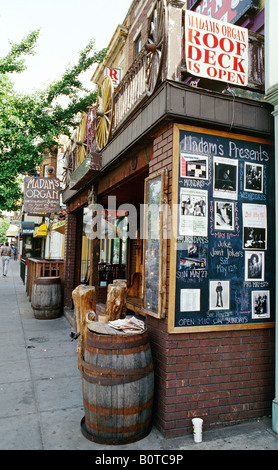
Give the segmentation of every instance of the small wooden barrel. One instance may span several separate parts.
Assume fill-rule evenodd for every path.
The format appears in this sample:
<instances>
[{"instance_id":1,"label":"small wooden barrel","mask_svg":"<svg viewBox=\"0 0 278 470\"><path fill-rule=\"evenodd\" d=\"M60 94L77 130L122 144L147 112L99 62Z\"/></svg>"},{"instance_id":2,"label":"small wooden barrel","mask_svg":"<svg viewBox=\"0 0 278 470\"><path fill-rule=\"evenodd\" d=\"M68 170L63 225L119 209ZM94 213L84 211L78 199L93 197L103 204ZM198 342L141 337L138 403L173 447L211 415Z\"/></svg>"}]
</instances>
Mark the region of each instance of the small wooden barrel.
<instances>
[{"instance_id":1,"label":"small wooden barrel","mask_svg":"<svg viewBox=\"0 0 278 470\"><path fill-rule=\"evenodd\" d=\"M61 285L61 281L60 277L38 277L34 279L32 290L31 306L32 306L35 318L38 319L53 319L59 317L61 313L62 298Z\"/></svg>"},{"instance_id":2,"label":"small wooden barrel","mask_svg":"<svg viewBox=\"0 0 278 470\"><path fill-rule=\"evenodd\" d=\"M148 334L147 330L139 334L123 334L115 329L115 334L99 334L88 330L86 337L86 344L82 369L82 384L85 415L81 422L81 429L84 436L90 440L98 443L116 445L134 442L139 440L146 436L151 430L151 424L154 384L153 364ZM100 323L95 326L90 325L90 329L100 327Z\"/></svg>"}]
</instances>

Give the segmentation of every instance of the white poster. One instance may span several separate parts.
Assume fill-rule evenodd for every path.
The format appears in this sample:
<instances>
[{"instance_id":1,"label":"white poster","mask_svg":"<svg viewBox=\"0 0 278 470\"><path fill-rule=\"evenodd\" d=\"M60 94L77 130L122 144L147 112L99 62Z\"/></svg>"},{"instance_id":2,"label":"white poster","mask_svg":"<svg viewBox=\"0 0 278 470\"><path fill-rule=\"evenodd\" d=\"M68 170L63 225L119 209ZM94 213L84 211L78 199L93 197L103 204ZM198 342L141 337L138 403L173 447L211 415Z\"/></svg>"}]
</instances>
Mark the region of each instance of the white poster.
<instances>
[{"instance_id":1,"label":"white poster","mask_svg":"<svg viewBox=\"0 0 278 470\"><path fill-rule=\"evenodd\" d=\"M183 312L193 312L200 311L200 298L201 290L199 289L181 289L180 294L180 311Z\"/></svg>"},{"instance_id":2,"label":"white poster","mask_svg":"<svg viewBox=\"0 0 278 470\"><path fill-rule=\"evenodd\" d=\"M208 191L195 189L181 188L180 193L180 235L199 236L206 237L208 233Z\"/></svg>"},{"instance_id":3,"label":"white poster","mask_svg":"<svg viewBox=\"0 0 278 470\"><path fill-rule=\"evenodd\" d=\"M248 29L231 24L187 10L186 15L185 40L186 60L187 71L195 76L205 77L204 78L226 82L241 86L247 86L248 82Z\"/></svg>"},{"instance_id":4,"label":"white poster","mask_svg":"<svg viewBox=\"0 0 278 470\"><path fill-rule=\"evenodd\" d=\"M243 224L243 248L250 250L267 250L267 206L258 204L242 204Z\"/></svg>"}]
</instances>

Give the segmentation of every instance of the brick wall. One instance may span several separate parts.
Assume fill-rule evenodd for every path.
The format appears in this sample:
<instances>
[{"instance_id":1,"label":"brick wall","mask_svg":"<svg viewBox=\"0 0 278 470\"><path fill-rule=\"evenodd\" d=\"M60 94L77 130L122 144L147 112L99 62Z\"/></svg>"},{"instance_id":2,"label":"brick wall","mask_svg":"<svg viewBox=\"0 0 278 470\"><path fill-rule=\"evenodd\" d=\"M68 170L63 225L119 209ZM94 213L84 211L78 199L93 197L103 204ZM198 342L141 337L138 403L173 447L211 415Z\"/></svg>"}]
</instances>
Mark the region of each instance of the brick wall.
<instances>
[{"instance_id":1,"label":"brick wall","mask_svg":"<svg viewBox=\"0 0 278 470\"><path fill-rule=\"evenodd\" d=\"M135 59L135 47L134 38L138 32L139 37L141 34L142 46L146 43L148 34L148 25L149 23L148 18L148 14L152 5L153 5L153 0L139 0L131 12L130 21L131 27L129 31L128 44L128 66L129 68Z\"/></svg>"},{"instance_id":2,"label":"brick wall","mask_svg":"<svg viewBox=\"0 0 278 470\"><path fill-rule=\"evenodd\" d=\"M168 302L166 308L166 317L163 321L147 316L146 321L150 335L156 375L154 417L155 423L165 437L179 436L192 430L192 417L200 417L204 419L204 430L226 424L232 424L269 415L271 414L272 401L274 397L274 355L275 348L274 329L225 331L205 333L179 334L167 334ZM150 175L164 168L168 170L169 184L169 201L171 205L173 128L171 123L158 132L154 140L153 159L150 163ZM167 276L167 302L169 298L169 270ZM168 242L167 265L169 269L170 242Z\"/></svg>"},{"instance_id":3,"label":"brick wall","mask_svg":"<svg viewBox=\"0 0 278 470\"><path fill-rule=\"evenodd\" d=\"M67 212L66 218L65 231L65 240L64 257L65 261L64 268L64 303L65 307L72 308L73 304L72 297L72 292L75 286L74 285L75 262L76 258L76 244L77 222L77 215Z\"/></svg>"}]
</instances>

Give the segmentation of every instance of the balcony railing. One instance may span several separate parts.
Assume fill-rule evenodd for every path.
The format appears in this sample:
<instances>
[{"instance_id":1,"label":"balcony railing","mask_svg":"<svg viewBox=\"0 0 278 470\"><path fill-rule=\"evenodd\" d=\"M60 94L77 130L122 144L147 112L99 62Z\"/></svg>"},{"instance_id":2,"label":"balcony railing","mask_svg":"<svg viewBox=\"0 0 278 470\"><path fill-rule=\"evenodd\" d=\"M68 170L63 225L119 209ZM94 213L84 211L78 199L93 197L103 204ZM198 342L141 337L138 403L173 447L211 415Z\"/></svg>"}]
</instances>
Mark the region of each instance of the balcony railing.
<instances>
[{"instance_id":1,"label":"balcony railing","mask_svg":"<svg viewBox=\"0 0 278 470\"><path fill-rule=\"evenodd\" d=\"M124 122L143 100L147 97L146 82L146 71L148 66L146 49L143 48L118 86L114 96L114 116L112 128L112 134ZM253 91L264 92L265 81L264 58L264 36L249 31L249 72L248 89L252 89ZM181 72L178 81L185 81L185 75L189 76L186 70L184 57L181 58ZM194 81L196 79L192 77Z\"/></svg>"},{"instance_id":2,"label":"balcony railing","mask_svg":"<svg viewBox=\"0 0 278 470\"><path fill-rule=\"evenodd\" d=\"M116 130L123 120L127 119L131 110L134 110L139 103L147 96L146 85L146 72L148 65L148 57L144 46L118 86L114 95L114 115L112 127L112 133Z\"/></svg>"},{"instance_id":3,"label":"balcony railing","mask_svg":"<svg viewBox=\"0 0 278 470\"><path fill-rule=\"evenodd\" d=\"M148 98L150 94L147 90L147 74L150 64L151 56L148 52L146 46L144 46L117 87L114 92L114 106L111 133L112 137L128 120ZM186 69L186 63L184 53L185 49L182 45L184 44L184 40L182 24L182 16L180 16L180 26L176 29L172 28L168 30L167 39L165 45L165 50L164 61L160 77L160 81L171 80L186 84L190 83L202 87L202 79L190 76L190 73ZM73 137L71 146L66 153L65 176L64 180L67 186L71 180L71 176L84 162L88 160L91 154L95 160L96 151L94 144L94 120L92 116L93 107L83 118ZM249 77L247 90L254 92L264 93L264 36L249 31ZM90 170L99 171L100 162L90 161ZM211 81L212 90L219 90L219 82L216 87L215 81ZM183 15L184 11L179 14Z\"/></svg>"}]
</instances>

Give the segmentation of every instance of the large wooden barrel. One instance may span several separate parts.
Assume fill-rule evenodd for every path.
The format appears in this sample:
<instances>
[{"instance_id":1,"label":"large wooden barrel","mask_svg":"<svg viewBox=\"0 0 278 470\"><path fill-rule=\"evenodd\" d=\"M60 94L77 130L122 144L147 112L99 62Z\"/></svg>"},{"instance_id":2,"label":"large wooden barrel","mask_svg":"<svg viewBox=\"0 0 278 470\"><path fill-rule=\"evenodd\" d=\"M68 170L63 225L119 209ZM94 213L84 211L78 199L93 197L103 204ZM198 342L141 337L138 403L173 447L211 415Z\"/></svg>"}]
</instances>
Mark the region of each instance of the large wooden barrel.
<instances>
[{"instance_id":1,"label":"large wooden barrel","mask_svg":"<svg viewBox=\"0 0 278 470\"><path fill-rule=\"evenodd\" d=\"M137 334L123 334L115 330L115 334L100 334L88 330L86 337L86 343L82 371L82 384L85 415L81 422L81 429L84 436L94 442L115 445L124 444L137 441L148 435L151 429L152 407L153 402L154 382L153 364L148 332ZM89 327L95 329L102 327L100 323ZM109 328L106 324L105 329Z\"/></svg>"},{"instance_id":2,"label":"large wooden barrel","mask_svg":"<svg viewBox=\"0 0 278 470\"><path fill-rule=\"evenodd\" d=\"M38 277L34 279L32 288L32 292L31 305L33 309L34 315L36 319L53 319L59 317L61 313L62 298L61 285L61 281L60 277Z\"/></svg>"}]
</instances>

